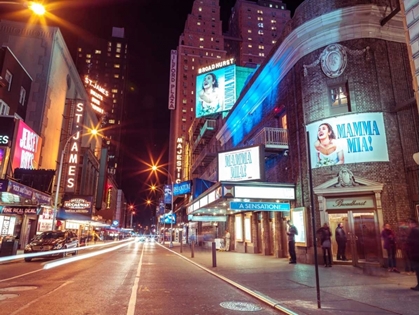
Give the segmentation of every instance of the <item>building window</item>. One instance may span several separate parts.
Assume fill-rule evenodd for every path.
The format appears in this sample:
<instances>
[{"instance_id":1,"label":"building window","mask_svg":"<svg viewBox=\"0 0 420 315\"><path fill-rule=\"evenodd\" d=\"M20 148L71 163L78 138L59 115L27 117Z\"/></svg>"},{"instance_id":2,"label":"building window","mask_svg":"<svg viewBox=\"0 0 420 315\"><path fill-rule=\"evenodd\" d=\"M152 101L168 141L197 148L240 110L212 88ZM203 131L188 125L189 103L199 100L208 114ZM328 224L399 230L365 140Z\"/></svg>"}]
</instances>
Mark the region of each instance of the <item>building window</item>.
<instances>
[{"instance_id":1,"label":"building window","mask_svg":"<svg viewBox=\"0 0 420 315\"><path fill-rule=\"evenodd\" d=\"M0 101L0 115L8 115L9 113L10 107L5 103L1 100Z\"/></svg>"},{"instance_id":2,"label":"building window","mask_svg":"<svg viewBox=\"0 0 420 315\"><path fill-rule=\"evenodd\" d=\"M20 104L23 106L24 106L26 96L26 92L25 88L21 86L20 90L19 103Z\"/></svg>"},{"instance_id":3,"label":"building window","mask_svg":"<svg viewBox=\"0 0 420 315\"><path fill-rule=\"evenodd\" d=\"M330 112L332 115L342 113L348 112L350 111L349 102L349 95L348 91L347 86L345 83L337 85L331 86L330 85L329 90Z\"/></svg>"},{"instance_id":4,"label":"building window","mask_svg":"<svg viewBox=\"0 0 420 315\"><path fill-rule=\"evenodd\" d=\"M95 54L101 54L101 50L95 50Z\"/></svg>"},{"instance_id":5,"label":"building window","mask_svg":"<svg viewBox=\"0 0 420 315\"><path fill-rule=\"evenodd\" d=\"M114 68L120 68L120 64L114 64Z\"/></svg>"},{"instance_id":6,"label":"building window","mask_svg":"<svg viewBox=\"0 0 420 315\"><path fill-rule=\"evenodd\" d=\"M116 47L121 48L121 46L122 48L121 43L117 43L116 46Z\"/></svg>"},{"instance_id":7,"label":"building window","mask_svg":"<svg viewBox=\"0 0 420 315\"><path fill-rule=\"evenodd\" d=\"M8 91L12 90L11 89L12 81L13 77L12 73L8 70L6 70L5 79L6 82L8 82Z\"/></svg>"}]
</instances>

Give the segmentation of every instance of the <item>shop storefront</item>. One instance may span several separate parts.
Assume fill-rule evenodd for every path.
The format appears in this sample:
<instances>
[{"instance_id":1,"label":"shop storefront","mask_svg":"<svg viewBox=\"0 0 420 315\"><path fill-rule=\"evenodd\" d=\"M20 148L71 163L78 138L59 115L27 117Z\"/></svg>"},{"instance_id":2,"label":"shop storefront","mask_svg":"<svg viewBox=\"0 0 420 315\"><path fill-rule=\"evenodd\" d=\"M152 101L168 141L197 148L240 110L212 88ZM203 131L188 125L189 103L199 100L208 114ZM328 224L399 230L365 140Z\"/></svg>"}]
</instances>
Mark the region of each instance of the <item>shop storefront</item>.
<instances>
[{"instance_id":1,"label":"shop storefront","mask_svg":"<svg viewBox=\"0 0 420 315\"><path fill-rule=\"evenodd\" d=\"M187 206L188 220L197 223L209 222L224 223L223 226L230 231L232 248L237 252L252 253L263 253L267 255L272 255L280 251L284 231L283 221L290 216L291 204L295 198L295 185L287 184L260 182L218 182Z\"/></svg>"},{"instance_id":2,"label":"shop storefront","mask_svg":"<svg viewBox=\"0 0 420 315\"><path fill-rule=\"evenodd\" d=\"M355 266L368 262L381 262L383 256L381 246L380 234L383 223L383 216L381 202L381 196L383 189L383 184L355 176L347 168L343 168L338 176L314 188L314 192L318 197L318 201L321 217L321 225L325 222L329 224L333 232L337 227L339 223L343 223L343 228L347 236L347 243L345 257ZM337 243L335 239L335 233L333 233L332 240L332 251L334 259L337 257ZM350 173L350 176L344 176Z\"/></svg>"},{"instance_id":3,"label":"shop storefront","mask_svg":"<svg viewBox=\"0 0 420 315\"><path fill-rule=\"evenodd\" d=\"M0 180L0 237L9 236L13 236L18 240L20 248L23 248L36 233L41 231L50 229L52 225L52 216L47 213L52 213L51 202L51 196L45 193L36 190L30 187L23 185L12 180ZM39 222L38 216L42 217Z\"/></svg>"}]
</instances>

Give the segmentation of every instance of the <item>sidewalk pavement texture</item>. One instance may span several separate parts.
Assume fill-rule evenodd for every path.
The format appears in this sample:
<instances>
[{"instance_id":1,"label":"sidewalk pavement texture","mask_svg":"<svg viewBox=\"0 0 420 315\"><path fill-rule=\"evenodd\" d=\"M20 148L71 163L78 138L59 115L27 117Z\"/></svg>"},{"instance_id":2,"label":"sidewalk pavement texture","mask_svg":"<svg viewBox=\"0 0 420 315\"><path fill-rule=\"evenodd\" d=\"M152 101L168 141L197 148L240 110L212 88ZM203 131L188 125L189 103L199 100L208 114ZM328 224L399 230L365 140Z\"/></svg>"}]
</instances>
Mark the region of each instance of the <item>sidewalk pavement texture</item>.
<instances>
[{"instance_id":1,"label":"sidewalk pavement texture","mask_svg":"<svg viewBox=\"0 0 420 315\"><path fill-rule=\"evenodd\" d=\"M379 315L394 314L415 315L419 314L419 292L409 289L417 284L415 274L394 273L378 267L374 275L366 274L363 269L351 265L337 264L330 268L325 268L323 264L318 266L319 290L317 290L315 265L303 264L290 264L287 259L257 254L217 251L215 257L215 268L211 249L204 249L198 246L194 246L194 257L192 257L190 246L184 244L181 252L180 244L174 242L171 249L168 243L162 245L174 253L195 264L225 281L266 303L285 314L335 314L352 315L356 314Z\"/></svg>"}]
</instances>

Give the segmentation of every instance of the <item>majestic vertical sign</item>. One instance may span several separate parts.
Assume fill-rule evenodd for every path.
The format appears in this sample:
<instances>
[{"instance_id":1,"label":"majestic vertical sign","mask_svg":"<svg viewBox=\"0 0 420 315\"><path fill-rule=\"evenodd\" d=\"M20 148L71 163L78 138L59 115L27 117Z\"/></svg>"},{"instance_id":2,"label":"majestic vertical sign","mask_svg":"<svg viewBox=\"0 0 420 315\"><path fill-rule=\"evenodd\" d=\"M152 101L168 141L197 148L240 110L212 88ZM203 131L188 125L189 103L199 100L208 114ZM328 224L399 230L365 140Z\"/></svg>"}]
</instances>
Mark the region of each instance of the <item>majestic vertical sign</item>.
<instances>
[{"instance_id":1,"label":"majestic vertical sign","mask_svg":"<svg viewBox=\"0 0 420 315\"><path fill-rule=\"evenodd\" d=\"M182 178L182 174L183 156L183 140L182 138L178 138L176 142L176 149L175 147L176 152L175 156L176 156L176 169L175 183L180 183Z\"/></svg>"},{"instance_id":2,"label":"majestic vertical sign","mask_svg":"<svg viewBox=\"0 0 420 315\"><path fill-rule=\"evenodd\" d=\"M75 183L77 178L77 174L79 162L80 154L81 140L83 128L84 104L81 102L77 102L76 106L73 123L73 135L69 141L69 149L67 162L68 164L65 188L65 192L75 192Z\"/></svg>"},{"instance_id":3,"label":"majestic vertical sign","mask_svg":"<svg viewBox=\"0 0 420 315\"><path fill-rule=\"evenodd\" d=\"M39 162L41 147L41 138L30 128L20 119L17 123L16 135L16 139L13 151L12 165L13 169L19 168L30 169L37 169Z\"/></svg>"},{"instance_id":4,"label":"majestic vertical sign","mask_svg":"<svg viewBox=\"0 0 420 315\"><path fill-rule=\"evenodd\" d=\"M176 106L176 93L177 65L177 51L175 50L171 50L170 65L169 96L169 101L168 108L171 110L175 110Z\"/></svg>"}]
</instances>

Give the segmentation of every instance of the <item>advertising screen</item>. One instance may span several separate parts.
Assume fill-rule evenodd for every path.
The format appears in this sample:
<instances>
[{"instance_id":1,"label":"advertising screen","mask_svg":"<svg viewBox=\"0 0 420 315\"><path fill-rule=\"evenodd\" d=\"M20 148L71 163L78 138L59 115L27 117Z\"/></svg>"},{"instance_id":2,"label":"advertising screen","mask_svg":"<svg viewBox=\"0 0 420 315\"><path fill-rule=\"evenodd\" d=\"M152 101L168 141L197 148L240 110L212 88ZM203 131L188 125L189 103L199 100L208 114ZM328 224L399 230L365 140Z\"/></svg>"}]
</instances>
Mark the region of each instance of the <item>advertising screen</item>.
<instances>
[{"instance_id":1,"label":"advertising screen","mask_svg":"<svg viewBox=\"0 0 420 315\"><path fill-rule=\"evenodd\" d=\"M364 113L360 114L344 115L343 116L331 118L309 124L306 128L309 135L309 148L311 156L311 167L315 168L340 164L389 161L388 150L383 117L383 113Z\"/></svg>"},{"instance_id":2,"label":"advertising screen","mask_svg":"<svg viewBox=\"0 0 420 315\"><path fill-rule=\"evenodd\" d=\"M176 222L176 215L175 213L169 214L171 213L165 213L164 215L160 217L160 223L163 224L175 224Z\"/></svg>"},{"instance_id":3,"label":"advertising screen","mask_svg":"<svg viewBox=\"0 0 420 315\"><path fill-rule=\"evenodd\" d=\"M196 79L196 118L211 115L220 112L230 110L236 102L235 72L236 65L231 65L226 67L212 70L214 71L199 74Z\"/></svg>"},{"instance_id":4,"label":"advertising screen","mask_svg":"<svg viewBox=\"0 0 420 315\"><path fill-rule=\"evenodd\" d=\"M38 135L21 120L19 120L18 123L13 153L12 165L13 169L19 168L30 169L37 169L39 161L42 141L39 135Z\"/></svg>"}]
</instances>

